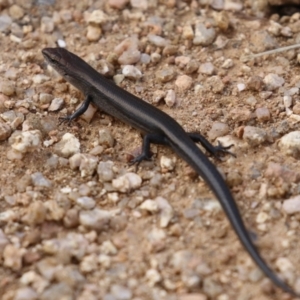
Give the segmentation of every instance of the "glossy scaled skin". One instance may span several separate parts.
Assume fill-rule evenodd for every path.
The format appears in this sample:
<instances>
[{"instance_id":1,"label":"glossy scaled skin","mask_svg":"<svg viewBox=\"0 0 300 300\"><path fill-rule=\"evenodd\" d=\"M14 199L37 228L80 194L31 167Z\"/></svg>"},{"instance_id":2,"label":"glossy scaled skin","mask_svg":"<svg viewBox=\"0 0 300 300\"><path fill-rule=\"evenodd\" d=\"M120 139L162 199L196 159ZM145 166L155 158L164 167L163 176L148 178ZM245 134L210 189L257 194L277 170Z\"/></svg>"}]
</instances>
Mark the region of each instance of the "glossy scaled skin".
<instances>
[{"instance_id":1,"label":"glossy scaled skin","mask_svg":"<svg viewBox=\"0 0 300 300\"><path fill-rule=\"evenodd\" d=\"M242 219L237 206L224 180L216 168L204 154L196 145L195 142L200 142L208 151L217 157L217 151L221 151L226 152L226 148L217 148L211 145L205 138L200 135L186 133L182 127L172 118L162 111L117 86L100 74L79 57L63 48L45 48L42 52L47 62L69 82L81 91L85 95L86 99L77 111L63 120L70 121L84 113L88 106L91 102L103 111L128 124L145 133L143 148L143 153L133 161L139 162L150 157L149 148L150 143L164 144L169 146L181 157L194 168L210 187L220 202L232 226L243 245L252 258L264 273L276 285L294 296L299 297L291 288L278 278L261 257L251 240Z\"/></svg>"}]
</instances>

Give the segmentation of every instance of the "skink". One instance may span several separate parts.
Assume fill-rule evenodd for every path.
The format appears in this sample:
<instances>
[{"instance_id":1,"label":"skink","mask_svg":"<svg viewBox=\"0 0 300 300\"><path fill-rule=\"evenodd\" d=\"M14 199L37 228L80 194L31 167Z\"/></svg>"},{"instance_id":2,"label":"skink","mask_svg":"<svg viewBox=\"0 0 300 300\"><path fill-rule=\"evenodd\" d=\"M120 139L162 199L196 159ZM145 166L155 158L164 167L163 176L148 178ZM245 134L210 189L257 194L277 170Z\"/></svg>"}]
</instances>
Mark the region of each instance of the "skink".
<instances>
[{"instance_id":1,"label":"skink","mask_svg":"<svg viewBox=\"0 0 300 300\"><path fill-rule=\"evenodd\" d=\"M81 115L86 111L90 103L92 103L108 114L132 126L141 131L145 134L143 141L142 152L138 157L133 160L137 163L145 159L150 159L150 143L154 143L167 145L197 171L197 172L206 182L220 202L232 226L241 242L254 261L271 281L280 288L294 296L300 297L295 291L280 279L265 262L252 242L247 230L244 224L237 206L230 191L221 175L213 164L199 148L194 142L200 142L208 151L217 156L217 151L226 151L226 148L219 147L215 147L208 142L204 137L199 134L185 132L183 128L171 117L167 114L114 84L99 73L79 57L63 48L46 48L41 51L47 63L49 64L69 82L84 94L85 100L77 111L63 119L69 122Z\"/></svg>"}]
</instances>

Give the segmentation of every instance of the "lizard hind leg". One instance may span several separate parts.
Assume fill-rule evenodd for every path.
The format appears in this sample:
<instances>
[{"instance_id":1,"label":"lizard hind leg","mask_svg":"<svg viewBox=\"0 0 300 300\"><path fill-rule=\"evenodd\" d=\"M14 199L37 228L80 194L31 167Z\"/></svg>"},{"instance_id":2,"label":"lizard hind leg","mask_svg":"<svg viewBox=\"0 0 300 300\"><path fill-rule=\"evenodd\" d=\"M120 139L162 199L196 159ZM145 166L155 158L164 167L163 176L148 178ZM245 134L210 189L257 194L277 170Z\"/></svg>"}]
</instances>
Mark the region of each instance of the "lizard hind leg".
<instances>
[{"instance_id":1,"label":"lizard hind leg","mask_svg":"<svg viewBox=\"0 0 300 300\"><path fill-rule=\"evenodd\" d=\"M152 155L150 151L150 145L151 143L158 144L162 144L164 145L168 143L163 135L155 134L146 134L143 138L142 149L142 153L134 158L135 159L131 160L130 165L136 164L138 165L141 161L146 160L151 160L151 157Z\"/></svg>"},{"instance_id":2,"label":"lizard hind leg","mask_svg":"<svg viewBox=\"0 0 300 300\"><path fill-rule=\"evenodd\" d=\"M234 145L224 146L223 146L219 141L217 146L212 145L204 136L198 133L187 133L190 138L196 143L200 143L208 152L218 159L220 159L220 153L226 153L236 157L236 155L230 151L228 150Z\"/></svg>"}]
</instances>

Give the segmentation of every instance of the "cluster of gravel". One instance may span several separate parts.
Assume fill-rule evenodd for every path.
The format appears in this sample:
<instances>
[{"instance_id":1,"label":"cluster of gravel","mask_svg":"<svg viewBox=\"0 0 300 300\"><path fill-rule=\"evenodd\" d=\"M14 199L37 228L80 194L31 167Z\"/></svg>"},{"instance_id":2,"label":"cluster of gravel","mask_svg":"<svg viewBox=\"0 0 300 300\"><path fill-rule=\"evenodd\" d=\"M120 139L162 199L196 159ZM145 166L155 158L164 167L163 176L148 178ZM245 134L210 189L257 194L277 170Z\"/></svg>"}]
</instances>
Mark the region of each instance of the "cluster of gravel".
<instances>
[{"instance_id":1,"label":"cluster of gravel","mask_svg":"<svg viewBox=\"0 0 300 300\"><path fill-rule=\"evenodd\" d=\"M270 55L254 56L264 51L300 43L300 12L289 16L272 15L269 20L258 18L266 5L279 5L278 1L181 1L131 0L87 1L62 1L53 6L51 1L0 1L0 139L1 143L0 156L1 172L0 185L0 293L3 300L99 299L110 300L171 299L186 300L269 299L274 299L272 285L253 264L240 245L228 224L219 204L195 173L170 152L163 152L152 162L142 163L140 167L128 166L128 162L140 152L140 137L135 131L90 107L81 118L70 126L58 126L57 113L68 114L81 104L82 95L44 64L40 49L47 47L66 47L83 58L105 76L110 76L119 85L171 114L188 130L201 131L211 141L229 145L238 158L228 155L218 166L232 189L252 231L270 238L272 244L261 245L269 250L262 253L285 280L300 292L300 280L298 260L300 198L299 191L300 121L299 71L300 52L296 49ZM162 149L153 147L154 155Z\"/></svg>"}]
</instances>

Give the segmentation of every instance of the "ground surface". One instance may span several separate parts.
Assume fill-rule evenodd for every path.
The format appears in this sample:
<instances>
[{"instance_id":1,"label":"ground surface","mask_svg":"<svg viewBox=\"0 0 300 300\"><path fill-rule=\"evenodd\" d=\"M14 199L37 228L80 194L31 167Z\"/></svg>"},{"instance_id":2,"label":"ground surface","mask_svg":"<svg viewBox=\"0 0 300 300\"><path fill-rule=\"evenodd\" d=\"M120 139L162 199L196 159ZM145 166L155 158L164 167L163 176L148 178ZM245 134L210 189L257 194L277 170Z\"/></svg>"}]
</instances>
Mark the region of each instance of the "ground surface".
<instances>
[{"instance_id":1,"label":"ground surface","mask_svg":"<svg viewBox=\"0 0 300 300\"><path fill-rule=\"evenodd\" d=\"M195 175L190 167L169 149L161 146L153 146L153 161L141 163L137 169L127 163L138 151L141 141L140 134L134 129L100 112L87 114L89 122L79 119L70 126L58 124L58 117L74 111L84 96L47 68L40 51L45 47L55 47L58 40L66 43L68 49L92 64L99 70L109 70L122 87L170 114L188 131L199 131L215 144L217 136L225 144L234 144L231 150L237 157L224 156L223 161L212 160L225 177L255 242L266 262L300 293L300 264L299 203L295 199L293 208L284 207L285 200L300 195L298 143L279 142L283 135L297 130L300 115L298 89L300 82L297 49L252 59L248 55L298 43L300 39L300 15L296 13L288 18L274 14L265 18L253 1L246 1L242 7L238 2L227 2L232 10L214 10L209 6L202 6L197 2L169 1L127 2L76 1L62 1L56 5L10 4L1 0L0 107L1 112L0 177L0 294L2 300L15 299L178 299L182 300L229 299L247 300L292 299L270 283L253 263L239 242L217 200L204 182ZM133 65L142 72L141 80L122 76L123 65ZM67 151L62 151L61 137L68 137ZM136 37L123 46L115 48L132 35ZM9 15L7 28L3 22L3 15ZM53 112L52 105L59 108L59 112ZM80 150L83 155L72 156ZM55 103L54 98L64 99ZM135 77L131 70L129 77Z\"/></svg>"}]
</instances>

